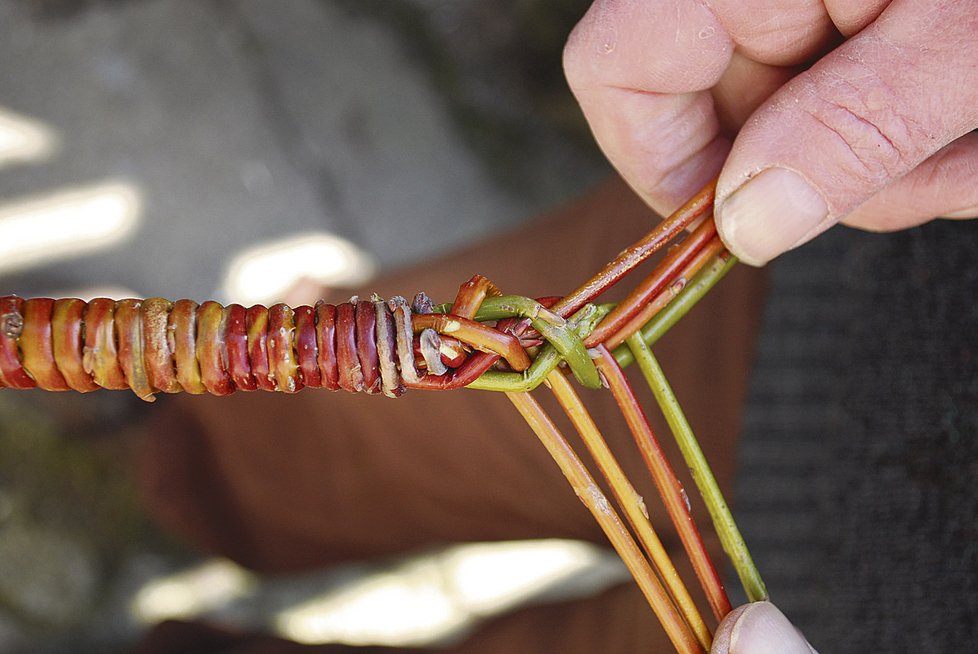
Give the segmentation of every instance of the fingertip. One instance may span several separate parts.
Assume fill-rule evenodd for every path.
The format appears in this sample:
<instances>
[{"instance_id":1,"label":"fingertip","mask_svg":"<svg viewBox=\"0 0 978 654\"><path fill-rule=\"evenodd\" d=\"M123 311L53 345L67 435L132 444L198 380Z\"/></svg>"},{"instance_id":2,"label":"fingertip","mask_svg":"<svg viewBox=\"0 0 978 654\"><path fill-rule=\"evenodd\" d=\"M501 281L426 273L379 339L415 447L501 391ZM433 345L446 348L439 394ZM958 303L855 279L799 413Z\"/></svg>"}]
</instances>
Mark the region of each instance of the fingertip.
<instances>
[{"instance_id":1,"label":"fingertip","mask_svg":"<svg viewBox=\"0 0 978 654\"><path fill-rule=\"evenodd\" d=\"M859 32L874 21L890 3L890 0L863 0L859 2L853 2L849 0L823 0L826 11L837 29L847 38Z\"/></svg>"},{"instance_id":2,"label":"fingertip","mask_svg":"<svg viewBox=\"0 0 978 654\"><path fill-rule=\"evenodd\" d=\"M730 654L731 650L731 634L740 617L751 605L747 604L738 607L725 616L719 625L714 635L714 639L710 650L711 654Z\"/></svg>"},{"instance_id":3,"label":"fingertip","mask_svg":"<svg viewBox=\"0 0 978 654\"><path fill-rule=\"evenodd\" d=\"M814 650L804 637L776 606L767 600L751 603L738 608L725 618L718 629L710 654L813 654Z\"/></svg>"},{"instance_id":4,"label":"fingertip","mask_svg":"<svg viewBox=\"0 0 978 654\"><path fill-rule=\"evenodd\" d=\"M725 193L718 193L715 215L718 233L729 250L743 262L756 266L761 266L783 253L806 242L832 225L828 215L828 206L823 196L797 172L782 168L769 168L751 177L739 187Z\"/></svg>"}]
</instances>

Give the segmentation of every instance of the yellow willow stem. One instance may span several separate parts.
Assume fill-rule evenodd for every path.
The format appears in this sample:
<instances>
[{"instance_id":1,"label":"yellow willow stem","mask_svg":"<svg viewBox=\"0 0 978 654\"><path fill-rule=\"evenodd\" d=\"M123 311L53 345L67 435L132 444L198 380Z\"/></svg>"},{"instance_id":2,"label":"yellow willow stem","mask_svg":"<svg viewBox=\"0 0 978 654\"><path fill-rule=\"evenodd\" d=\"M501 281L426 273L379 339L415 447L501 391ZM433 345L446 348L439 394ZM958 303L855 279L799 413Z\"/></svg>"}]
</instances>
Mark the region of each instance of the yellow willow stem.
<instances>
[{"instance_id":1,"label":"yellow willow stem","mask_svg":"<svg viewBox=\"0 0 978 654\"><path fill-rule=\"evenodd\" d=\"M623 523L583 464L544 410L528 393L505 393L546 448L574 489L575 493L594 517L633 576L677 651L683 654L704 654L705 652L675 607L646 559Z\"/></svg>"},{"instance_id":2,"label":"yellow willow stem","mask_svg":"<svg viewBox=\"0 0 978 654\"><path fill-rule=\"evenodd\" d=\"M707 461L664 374L655 357L640 336L632 335L626 341L642 371L674 435L699 491L704 500L719 538L724 549L730 557L749 601L767 600L768 593Z\"/></svg>"},{"instance_id":3,"label":"yellow willow stem","mask_svg":"<svg viewBox=\"0 0 978 654\"><path fill-rule=\"evenodd\" d=\"M713 637L651 523L644 501L629 481L589 413L570 383L558 369L548 375L547 380L555 396L574 426L608 484L631 526L672 596L673 600L704 649L709 649Z\"/></svg>"}]
</instances>

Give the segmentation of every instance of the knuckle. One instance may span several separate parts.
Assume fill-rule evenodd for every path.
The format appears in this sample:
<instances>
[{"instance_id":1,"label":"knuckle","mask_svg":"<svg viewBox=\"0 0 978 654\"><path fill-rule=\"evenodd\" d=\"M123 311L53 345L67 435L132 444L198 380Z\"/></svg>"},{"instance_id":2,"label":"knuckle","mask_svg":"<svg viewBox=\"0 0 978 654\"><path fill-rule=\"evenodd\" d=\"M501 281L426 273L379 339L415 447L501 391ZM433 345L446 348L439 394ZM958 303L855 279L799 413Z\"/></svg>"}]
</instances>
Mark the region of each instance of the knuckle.
<instances>
[{"instance_id":1,"label":"knuckle","mask_svg":"<svg viewBox=\"0 0 978 654\"><path fill-rule=\"evenodd\" d=\"M838 148L848 155L848 171L867 182L883 183L908 171L918 163L914 145L915 129L911 122L898 111L899 103L886 86L878 82L878 78L868 83L865 78L857 85L847 79L835 79L826 93L816 93L814 103L807 110L812 119L823 129L831 133L829 138L836 140Z\"/></svg>"},{"instance_id":2,"label":"knuckle","mask_svg":"<svg viewBox=\"0 0 978 654\"><path fill-rule=\"evenodd\" d=\"M625 2L601 0L594 3L569 36L563 52L563 65L569 85L576 92L611 87L669 93L682 93L706 89L714 85L727 67L734 47L726 33L706 9L696 4L668 12L667 3L648 3L637 0Z\"/></svg>"},{"instance_id":3,"label":"knuckle","mask_svg":"<svg viewBox=\"0 0 978 654\"><path fill-rule=\"evenodd\" d=\"M731 7L722 7L721 12L722 20L743 53L759 62L774 65L796 65L805 62L822 50L834 32L831 21L821 2L800 2L789 11L784 10L783 3L762 1L753 6L748 20L741 12L737 12Z\"/></svg>"}]
</instances>

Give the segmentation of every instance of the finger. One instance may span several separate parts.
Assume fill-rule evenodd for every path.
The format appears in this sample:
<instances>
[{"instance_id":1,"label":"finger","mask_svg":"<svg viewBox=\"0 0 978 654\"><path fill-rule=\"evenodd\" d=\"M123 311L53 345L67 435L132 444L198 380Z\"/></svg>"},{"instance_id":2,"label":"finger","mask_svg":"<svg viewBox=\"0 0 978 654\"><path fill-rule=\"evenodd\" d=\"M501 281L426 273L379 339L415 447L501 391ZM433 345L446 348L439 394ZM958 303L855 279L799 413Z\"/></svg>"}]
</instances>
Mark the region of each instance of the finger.
<instances>
[{"instance_id":1,"label":"finger","mask_svg":"<svg viewBox=\"0 0 978 654\"><path fill-rule=\"evenodd\" d=\"M758 62L781 66L802 64L827 51L831 43L838 38L838 34L821 0L706 0L709 6L743 54Z\"/></svg>"},{"instance_id":2,"label":"finger","mask_svg":"<svg viewBox=\"0 0 978 654\"><path fill-rule=\"evenodd\" d=\"M857 33L873 22L890 3L890 0L863 0L859 2L852 2L852 0L823 0L828 14L835 26L843 36L848 37Z\"/></svg>"},{"instance_id":3,"label":"finger","mask_svg":"<svg viewBox=\"0 0 978 654\"><path fill-rule=\"evenodd\" d=\"M652 2L645 0L597 0L572 33L563 56L567 80L589 122L596 139L610 161L643 198L659 212L670 213L718 172L730 144L719 135L719 127L708 89L716 83L726 67L734 46L714 16L697 0L675 0Z\"/></svg>"},{"instance_id":4,"label":"finger","mask_svg":"<svg viewBox=\"0 0 978 654\"><path fill-rule=\"evenodd\" d=\"M745 261L758 265L806 241L837 222L897 178L902 177L942 147L978 125L978 89L974 72L978 67L978 42L972 36L978 25L977 1L920 3L909 0L896 0L867 28L788 83L755 112L740 133L720 178L717 195L717 226L728 247Z\"/></svg>"},{"instance_id":5,"label":"finger","mask_svg":"<svg viewBox=\"0 0 978 654\"><path fill-rule=\"evenodd\" d=\"M565 70L573 88L614 87L669 94L679 94L706 89L713 85L726 67L732 50L732 44L715 17L697 0L596 0L569 36L564 55Z\"/></svg>"},{"instance_id":6,"label":"finger","mask_svg":"<svg viewBox=\"0 0 978 654\"><path fill-rule=\"evenodd\" d=\"M716 112L719 118L722 130L727 134L735 134L746 121L749 116L772 94L799 72L796 68L775 66L757 62L736 51L732 55L729 65L716 85L712 89Z\"/></svg>"},{"instance_id":7,"label":"finger","mask_svg":"<svg viewBox=\"0 0 978 654\"><path fill-rule=\"evenodd\" d=\"M897 180L847 216L842 222L847 225L873 231L892 231L915 226L929 221L938 216L957 218L978 218L978 164L978 134L970 133L943 148L905 176Z\"/></svg>"},{"instance_id":8,"label":"finger","mask_svg":"<svg viewBox=\"0 0 978 654\"><path fill-rule=\"evenodd\" d=\"M814 654L815 650L810 646L802 635L771 602L762 601L740 606L723 619L717 630L711 650L711 654Z\"/></svg>"}]
</instances>

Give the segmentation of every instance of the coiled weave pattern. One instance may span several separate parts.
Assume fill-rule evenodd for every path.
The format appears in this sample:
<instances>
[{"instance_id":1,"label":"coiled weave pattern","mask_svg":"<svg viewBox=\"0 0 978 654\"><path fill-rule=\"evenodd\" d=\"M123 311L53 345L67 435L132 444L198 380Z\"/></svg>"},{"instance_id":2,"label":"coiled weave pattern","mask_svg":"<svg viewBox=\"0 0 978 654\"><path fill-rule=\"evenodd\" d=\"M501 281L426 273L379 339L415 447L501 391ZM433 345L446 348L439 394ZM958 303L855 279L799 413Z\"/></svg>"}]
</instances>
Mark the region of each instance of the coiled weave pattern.
<instances>
[{"instance_id":1,"label":"coiled weave pattern","mask_svg":"<svg viewBox=\"0 0 978 654\"><path fill-rule=\"evenodd\" d=\"M418 381L425 370L444 371L439 337L432 329L415 339L412 328L412 306L403 298L361 300L357 298L337 305L320 302L313 306L244 306L185 300L170 301L160 298L114 300L100 297L94 300L35 298L25 300L15 296L1 296L0 301L0 387L89 392L98 389L130 389L143 399L151 402L157 392L225 395L238 391L266 390L293 393L307 386L396 397ZM423 293L414 298L414 312L430 312L431 303Z\"/></svg>"}]
</instances>

